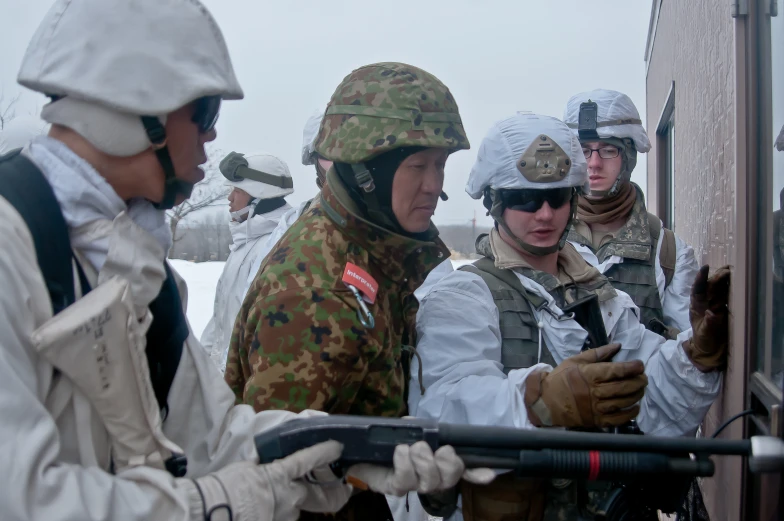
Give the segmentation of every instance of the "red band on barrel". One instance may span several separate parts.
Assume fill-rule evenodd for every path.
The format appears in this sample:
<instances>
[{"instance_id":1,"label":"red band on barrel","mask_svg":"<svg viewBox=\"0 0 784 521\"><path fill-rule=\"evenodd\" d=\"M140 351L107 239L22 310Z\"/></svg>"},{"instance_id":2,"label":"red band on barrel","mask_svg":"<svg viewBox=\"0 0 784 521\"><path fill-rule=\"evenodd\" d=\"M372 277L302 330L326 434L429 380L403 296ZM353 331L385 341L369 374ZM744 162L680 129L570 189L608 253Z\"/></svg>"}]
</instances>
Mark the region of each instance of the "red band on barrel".
<instances>
[{"instance_id":1,"label":"red band on barrel","mask_svg":"<svg viewBox=\"0 0 784 521\"><path fill-rule=\"evenodd\" d=\"M589 451L589 471L588 480L593 481L597 479L599 474L600 468L600 453L597 451Z\"/></svg>"}]
</instances>

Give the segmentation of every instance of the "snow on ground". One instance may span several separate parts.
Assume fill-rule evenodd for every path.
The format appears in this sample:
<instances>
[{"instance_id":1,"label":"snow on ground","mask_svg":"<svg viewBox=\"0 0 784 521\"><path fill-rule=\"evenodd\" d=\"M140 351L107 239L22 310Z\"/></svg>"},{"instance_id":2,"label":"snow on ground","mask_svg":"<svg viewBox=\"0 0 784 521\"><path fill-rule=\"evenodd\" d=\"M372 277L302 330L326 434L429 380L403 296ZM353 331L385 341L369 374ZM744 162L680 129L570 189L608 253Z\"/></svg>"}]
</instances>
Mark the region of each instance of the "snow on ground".
<instances>
[{"instance_id":1,"label":"snow on ground","mask_svg":"<svg viewBox=\"0 0 784 521\"><path fill-rule=\"evenodd\" d=\"M203 331L212 316L217 283L224 268L225 262L208 262L196 263L184 260L170 259L171 266L186 280L188 290L187 317L196 338L200 338Z\"/></svg>"},{"instance_id":2,"label":"snow on ground","mask_svg":"<svg viewBox=\"0 0 784 521\"><path fill-rule=\"evenodd\" d=\"M203 331L212 316L213 310L216 286L224 267L225 262L208 262L196 263L184 260L170 259L170 263L174 268L186 281L188 288L188 296L187 317L196 338L200 338ZM451 262L455 268L473 262L470 260L456 260Z\"/></svg>"}]
</instances>

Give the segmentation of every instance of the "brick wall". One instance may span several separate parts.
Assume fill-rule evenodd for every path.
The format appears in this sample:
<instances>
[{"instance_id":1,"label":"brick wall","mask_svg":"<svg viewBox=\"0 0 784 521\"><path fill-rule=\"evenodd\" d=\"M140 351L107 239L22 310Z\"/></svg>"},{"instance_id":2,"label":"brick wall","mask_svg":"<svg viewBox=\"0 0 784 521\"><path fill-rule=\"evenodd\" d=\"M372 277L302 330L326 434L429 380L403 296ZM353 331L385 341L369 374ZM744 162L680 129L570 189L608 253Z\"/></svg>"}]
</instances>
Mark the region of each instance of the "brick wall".
<instances>
[{"instance_id":1,"label":"brick wall","mask_svg":"<svg viewBox=\"0 0 784 521\"><path fill-rule=\"evenodd\" d=\"M654 211L658 195L655 133L671 84L675 81L675 228L678 235L694 247L698 262L713 265L734 264L736 233L734 229L735 183L735 65L734 22L730 15L730 3L724 0L662 0L647 75L647 129L654 147L648 155L648 204ZM717 470L716 477L703 481L703 491L712 519L739 519L741 462L736 458L716 458ZM732 345L733 364L725 379L723 392L706 419L704 431L710 434L724 418L743 409L745 389L744 361L745 355L742 345ZM739 438L742 434L742 424L737 421L725 436ZM735 313L739 320L744 313Z\"/></svg>"}]
</instances>

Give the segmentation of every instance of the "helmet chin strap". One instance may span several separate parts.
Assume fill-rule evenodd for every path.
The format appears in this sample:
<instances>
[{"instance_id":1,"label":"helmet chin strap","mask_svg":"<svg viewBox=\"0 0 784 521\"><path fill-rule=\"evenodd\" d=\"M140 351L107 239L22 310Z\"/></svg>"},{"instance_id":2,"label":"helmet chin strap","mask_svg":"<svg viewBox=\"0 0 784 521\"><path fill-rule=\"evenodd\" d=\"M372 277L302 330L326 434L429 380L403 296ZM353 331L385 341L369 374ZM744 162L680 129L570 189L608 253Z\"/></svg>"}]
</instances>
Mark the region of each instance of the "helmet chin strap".
<instances>
[{"instance_id":1,"label":"helmet chin strap","mask_svg":"<svg viewBox=\"0 0 784 521\"><path fill-rule=\"evenodd\" d=\"M158 209L167 210L175 206L177 196L181 194L187 199L190 195L193 189L193 184L179 179L176 176L173 164L167 146L167 139L165 129L158 118L154 116L141 116L141 120L145 128L148 137L156 154L156 156L164 172L164 193L161 202L152 202L153 206Z\"/></svg>"},{"instance_id":2,"label":"helmet chin strap","mask_svg":"<svg viewBox=\"0 0 784 521\"><path fill-rule=\"evenodd\" d=\"M533 245L526 242L515 235L507 225L503 216L504 209L500 202L500 198L496 198L494 190L492 194L493 204L490 214L496 222L517 245L529 253L535 256L542 256L554 253L561 250L565 246L570 226L576 214L578 195L576 191L573 195L570 202L570 213L569 220L558 242L551 246L543 247Z\"/></svg>"},{"instance_id":3,"label":"helmet chin strap","mask_svg":"<svg viewBox=\"0 0 784 521\"><path fill-rule=\"evenodd\" d=\"M251 199L246 207L236 211L230 213L232 220L238 222L242 222L242 218L248 216L255 207L255 206L258 201L257 199Z\"/></svg>"}]
</instances>

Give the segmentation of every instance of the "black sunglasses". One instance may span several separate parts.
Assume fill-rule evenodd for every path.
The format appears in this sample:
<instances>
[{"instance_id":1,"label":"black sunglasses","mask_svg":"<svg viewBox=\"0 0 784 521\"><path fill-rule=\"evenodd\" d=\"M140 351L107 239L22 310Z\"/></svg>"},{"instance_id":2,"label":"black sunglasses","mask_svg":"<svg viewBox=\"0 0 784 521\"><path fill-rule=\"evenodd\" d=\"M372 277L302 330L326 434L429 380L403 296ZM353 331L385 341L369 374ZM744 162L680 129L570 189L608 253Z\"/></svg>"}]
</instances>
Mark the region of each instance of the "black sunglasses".
<instances>
[{"instance_id":1,"label":"black sunglasses","mask_svg":"<svg viewBox=\"0 0 784 521\"><path fill-rule=\"evenodd\" d=\"M545 189L541 190L537 189L503 190L500 193L502 202L504 207L513 210L533 213L539 210L546 201L551 208L558 209L571 200L574 190L571 186L566 188Z\"/></svg>"},{"instance_id":2,"label":"black sunglasses","mask_svg":"<svg viewBox=\"0 0 784 521\"><path fill-rule=\"evenodd\" d=\"M222 97L218 95L208 96L200 98L195 101L195 107L192 120L198 127L201 133L208 133L214 129L218 119Z\"/></svg>"}]
</instances>

